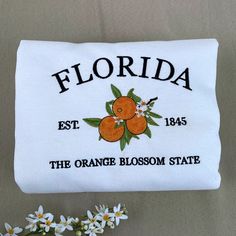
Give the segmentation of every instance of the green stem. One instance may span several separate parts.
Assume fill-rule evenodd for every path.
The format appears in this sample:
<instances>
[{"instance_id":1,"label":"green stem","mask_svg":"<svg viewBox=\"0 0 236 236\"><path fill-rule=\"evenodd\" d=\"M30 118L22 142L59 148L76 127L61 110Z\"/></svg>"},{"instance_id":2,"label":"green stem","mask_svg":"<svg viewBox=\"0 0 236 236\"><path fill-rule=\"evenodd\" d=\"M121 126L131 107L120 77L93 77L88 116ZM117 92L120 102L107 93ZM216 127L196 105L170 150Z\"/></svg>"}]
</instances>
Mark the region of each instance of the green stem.
<instances>
[{"instance_id":1,"label":"green stem","mask_svg":"<svg viewBox=\"0 0 236 236\"><path fill-rule=\"evenodd\" d=\"M146 105L148 105L153 101L157 100L159 98L157 97L150 99L147 103Z\"/></svg>"}]
</instances>

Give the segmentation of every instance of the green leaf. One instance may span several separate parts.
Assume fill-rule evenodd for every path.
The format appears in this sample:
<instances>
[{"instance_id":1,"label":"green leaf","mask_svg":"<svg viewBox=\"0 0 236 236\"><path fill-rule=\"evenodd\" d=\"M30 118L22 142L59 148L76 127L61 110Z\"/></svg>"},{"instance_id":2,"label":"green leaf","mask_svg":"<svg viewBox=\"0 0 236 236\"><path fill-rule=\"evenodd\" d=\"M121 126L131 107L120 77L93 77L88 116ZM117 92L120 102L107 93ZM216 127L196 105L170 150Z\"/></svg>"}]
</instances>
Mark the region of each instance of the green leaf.
<instances>
[{"instance_id":1,"label":"green leaf","mask_svg":"<svg viewBox=\"0 0 236 236\"><path fill-rule=\"evenodd\" d=\"M127 144L129 145L132 138L132 136L128 136L126 139Z\"/></svg>"},{"instance_id":2,"label":"green leaf","mask_svg":"<svg viewBox=\"0 0 236 236\"><path fill-rule=\"evenodd\" d=\"M159 126L151 117L147 117L147 122L151 125L155 126Z\"/></svg>"},{"instance_id":3,"label":"green leaf","mask_svg":"<svg viewBox=\"0 0 236 236\"><path fill-rule=\"evenodd\" d=\"M83 120L89 125L93 127L98 127L100 123L101 119L99 118L84 118Z\"/></svg>"},{"instance_id":4,"label":"green leaf","mask_svg":"<svg viewBox=\"0 0 236 236\"><path fill-rule=\"evenodd\" d=\"M126 123L125 126L125 130L124 134L126 141L126 142L129 146L130 141L132 138L132 133L130 133L130 132L127 128Z\"/></svg>"},{"instance_id":5,"label":"green leaf","mask_svg":"<svg viewBox=\"0 0 236 236\"><path fill-rule=\"evenodd\" d=\"M149 105L149 107L153 107L154 106L154 102L151 102Z\"/></svg>"},{"instance_id":6,"label":"green leaf","mask_svg":"<svg viewBox=\"0 0 236 236\"><path fill-rule=\"evenodd\" d=\"M109 102L106 102L106 111L107 111L109 115L114 115L110 105Z\"/></svg>"},{"instance_id":7,"label":"green leaf","mask_svg":"<svg viewBox=\"0 0 236 236\"><path fill-rule=\"evenodd\" d=\"M161 118L163 117L158 114L153 112L149 112L149 115L155 118Z\"/></svg>"},{"instance_id":8,"label":"green leaf","mask_svg":"<svg viewBox=\"0 0 236 236\"><path fill-rule=\"evenodd\" d=\"M134 88L133 88L129 90L127 94L127 96L132 98L132 93L133 95Z\"/></svg>"},{"instance_id":9,"label":"green leaf","mask_svg":"<svg viewBox=\"0 0 236 236\"><path fill-rule=\"evenodd\" d=\"M126 140L124 135L120 140L120 147L121 151L123 151L126 145Z\"/></svg>"},{"instance_id":10,"label":"green leaf","mask_svg":"<svg viewBox=\"0 0 236 236\"><path fill-rule=\"evenodd\" d=\"M114 102L114 100L112 100L106 103L110 104L108 105L112 105Z\"/></svg>"},{"instance_id":11,"label":"green leaf","mask_svg":"<svg viewBox=\"0 0 236 236\"><path fill-rule=\"evenodd\" d=\"M124 133L126 141L127 141L128 144L129 141L131 136L130 136L128 131L125 129L125 133Z\"/></svg>"},{"instance_id":12,"label":"green leaf","mask_svg":"<svg viewBox=\"0 0 236 236\"><path fill-rule=\"evenodd\" d=\"M122 96L122 95L119 89L112 84L111 83L111 88L113 95L117 98L121 96Z\"/></svg>"},{"instance_id":13,"label":"green leaf","mask_svg":"<svg viewBox=\"0 0 236 236\"><path fill-rule=\"evenodd\" d=\"M141 139L136 135L131 136L136 139Z\"/></svg>"},{"instance_id":14,"label":"green leaf","mask_svg":"<svg viewBox=\"0 0 236 236\"><path fill-rule=\"evenodd\" d=\"M133 93L134 89L132 89L134 88L130 89L127 95L127 96L131 98L137 103L141 101L142 99L138 96Z\"/></svg>"},{"instance_id":15,"label":"green leaf","mask_svg":"<svg viewBox=\"0 0 236 236\"><path fill-rule=\"evenodd\" d=\"M99 135L99 141L103 138L101 137L103 136Z\"/></svg>"},{"instance_id":16,"label":"green leaf","mask_svg":"<svg viewBox=\"0 0 236 236\"><path fill-rule=\"evenodd\" d=\"M132 92L131 98L137 103L141 101L142 99L138 96L133 93Z\"/></svg>"},{"instance_id":17,"label":"green leaf","mask_svg":"<svg viewBox=\"0 0 236 236\"><path fill-rule=\"evenodd\" d=\"M147 127L144 133L146 135L150 138L152 137L151 131L149 127Z\"/></svg>"},{"instance_id":18,"label":"green leaf","mask_svg":"<svg viewBox=\"0 0 236 236\"><path fill-rule=\"evenodd\" d=\"M142 99L138 96L133 93L132 96L133 100L137 103L141 101Z\"/></svg>"}]
</instances>

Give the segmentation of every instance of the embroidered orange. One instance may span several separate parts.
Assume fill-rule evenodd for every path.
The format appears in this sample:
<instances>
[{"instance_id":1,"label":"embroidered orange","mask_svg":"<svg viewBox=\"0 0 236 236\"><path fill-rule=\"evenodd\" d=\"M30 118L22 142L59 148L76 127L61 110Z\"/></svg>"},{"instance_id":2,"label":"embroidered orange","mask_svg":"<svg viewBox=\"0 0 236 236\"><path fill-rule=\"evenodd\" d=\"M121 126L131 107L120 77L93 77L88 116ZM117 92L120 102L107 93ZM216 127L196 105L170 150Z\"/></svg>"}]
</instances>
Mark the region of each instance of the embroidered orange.
<instances>
[{"instance_id":1,"label":"embroidered orange","mask_svg":"<svg viewBox=\"0 0 236 236\"><path fill-rule=\"evenodd\" d=\"M116 127L116 123L114 117L110 116L107 116L102 119L99 125L99 132L102 138L107 141L110 142L115 142L121 139L124 133L124 126L122 125L118 127Z\"/></svg>"},{"instance_id":2,"label":"embroidered orange","mask_svg":"<svg viewBox=\"0 0 236 236\"><path fill-rule=\"evenodd\" d=\"M127 120L132 118L135 114L136 108L136 104L133 99L127 96L121 96L115 100L113 104L112 109L115 115L119 118L123 120Z\"/></svg>"},{"instance_id":3,"label":"embroidered orange","mask_svg":"<svg viewBox=\"0 0 236 236\"><path fill-rule=\"evenodd\" d=\"M155 102L158 98L157 96L148 100L146 102L140 97L134 93L134 88L129 89L126 95L122 94L122 92L115 86L111 83L111 90L114 96L113 100L106 101L105 106L106 111L108 115L102 118L98 117L88 118L83 118L84 121L89 125L98 129L99 135L98 141L103 140L109 142L115 142L119 141L120 145L120 150L123 151L127 145L130 145L130 141L134 138L139 139L139 135L145 134L147 137L152 138L152 132L149 126L158 126L154 118L158 119L163 117L162 116L152 111Z\"/></svg>"},{"instance_id":4,"label":"embroidered orange","mask_svg":"<svg viewBox=\"0 0 236 236\"><path fill-rule=\"evenodd\" d=\"M147 127L147 121L145 117L143 116L139 116L135 115L134 117L126 121L127 129L133 134L138 135L144 133Z\"/></svg>"}]
</instances>

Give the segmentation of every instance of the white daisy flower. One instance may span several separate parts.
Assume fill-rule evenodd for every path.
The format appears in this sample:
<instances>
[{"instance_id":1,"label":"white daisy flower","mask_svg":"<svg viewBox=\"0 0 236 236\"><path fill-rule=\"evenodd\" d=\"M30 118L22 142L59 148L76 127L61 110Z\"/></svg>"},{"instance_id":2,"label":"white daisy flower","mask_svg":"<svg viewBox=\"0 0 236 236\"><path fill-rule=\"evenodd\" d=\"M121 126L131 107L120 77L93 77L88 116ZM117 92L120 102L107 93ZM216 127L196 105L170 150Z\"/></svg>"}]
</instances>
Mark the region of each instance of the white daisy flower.
<instances>
[{"instance_id":1,"label":"white daisy flower","mask_svg":"<svg viewBox=\"0 0 236 236\"><path fill-rule=\"evenodd\" d=\"M36 224L37 221L38 222L40 222L44 219L50 216L51 215L53 214L49 213L44 213L43 207L40 205L37 211L35 211L35 215L33 214L29 214L28 217L34 219Z\"/></svg>"},{"instance_id":2,"label":"white daisy flower","mask_svg":"<svg viewBox=\"0 0 236 236\"><path fill-rule=\"evenodd\" d=\"M100 222L101 220L101 224L102 228L104 228L108 222L114 221L114 213L109 213L109 209L107 207L104 212L99 213L98 217L97 217Z\"/></svg>"},{"instance_id":3,"label":"white daisy flower","mask_svg":"<svg viewBox=\"0 0 236 236\"><path fill-rule=\"evenodd\" d=\"M146 101L141 101L141 102L137 104L136 109L139 110L143 111L143 112L147 110L148 109L148 105L145 104L147 104Z\"/></svg>"},{"instance_id":4,"label":"white daisy flower","mask_svg":"<svg viewBox=\"0 0 236 236\"><path fill-rule=\"evenodd\" d=\"M35 232L36 231L38 226L37 227L37 222L34 221L36 220L28 217L26 217L26 219L29 223L25 228L25 229L29 229L31 232Z\"/></svg>"},{"instance_id":5,"label":"white daisy flower","mask_svg":"<svg viewBox=\"0 0 236 236\"><path fill-rule=\"evenodd\" d=\"M85 230L85 234L88 234L90 236L97 236L97 234L101 234L105 231L101 228L101 225L97 222L96 221L95 226L89 227L89 228L86 232Z\"/></svg>"},{"instance_id":6,"label":"white daisy flower","mask_svg":"<svg viewBox=\"0 0 236 236\"><path fill-rule=\"evenodd\" d=\"M45 232L49 232L50 228L54 228L58 225L54 222L53 221L54 216L52 214L46 219L43 218L41 222L43 223L39 225L43 228L44 228Z\"/></svg>"},{"instance_id":7,"label":"white daisy flower","mask_svg":"<svg viewBox=\"0 0 236 236\"><path fill-rule=\"evenodd\" d=\"M98 216L97 215L93 216L93 213L92 215L91 210L90 212L88 209L87 214L88 219L84 221L82 221L83 223L89 225L89 228L93 227L97 221L98 220Z\"/></svg>"},{"instance_id":8,"label":"white daisy flower","mask_svg":"<svg viewBox=\"0 0 236 236\"><path fill-rule=\"evenodd\" d=\"M120 218L121 219L125 220L128 219L128 216L124 214L122 210L119 208L121 208L121 204L118 204L117 208L115 205L113 209L113 210L115 218L116 224L118 226L120 222Z\"/></svg>"},{"instance_id":9,"label":"white daisy flower","mask_svg":"<svg viewBox=\"0 0 236 236\"><path fill-rule=\"evenodd\" d=\"M136 110L135 115L136 113L137 117L145 116L145 113L141 110L137 109L139 110Z\"/></svg>"},{"instance_id":10,"label":"white daisy flower","mask_svg":"<svg viewBox=\"0 0 236 236\"><path fill-rule=\"evenodd\" d=\"M7 223L5 223L5 228L7 232L5 235L6 236L18 236L16 235L20 233L24 230L22 228L18 227L14 227L14 228L10 225Z\"/></svg>"},{"instance_id":11,"label":"white daisy flower","mask_svg":"<svg viewBox=\"0 0 236 236\"><path fill-rule=\"evenodd\" d=\"M60 224L63 229L64 227L64 231L66 229L70 231L74 230L73 229L73 226L72 228L71 224L73 220L73 218L67 217L67 220L62 214L60 217L60 221L59 226Z\"/></svg>"}]
</instances>

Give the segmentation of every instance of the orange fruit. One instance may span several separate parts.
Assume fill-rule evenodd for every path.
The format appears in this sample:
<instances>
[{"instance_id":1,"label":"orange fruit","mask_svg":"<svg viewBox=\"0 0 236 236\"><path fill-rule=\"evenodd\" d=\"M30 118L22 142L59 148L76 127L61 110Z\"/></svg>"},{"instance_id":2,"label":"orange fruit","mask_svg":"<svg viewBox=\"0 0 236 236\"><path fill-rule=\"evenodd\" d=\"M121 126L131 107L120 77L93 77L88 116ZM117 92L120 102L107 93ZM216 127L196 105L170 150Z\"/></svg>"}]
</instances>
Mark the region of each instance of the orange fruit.
<instances>
[{"instance_id":1,"label":"orange fruit","mask_svg":"<svg viewBox=\"0 0 236 236\"><path fill-rule=\"evenodd\" d=\"M127 120L132 118L135 114L136 108L136 104L132 98L126 96L122 96L118 98L117 98L114 102L112 107L113 111L117 117L123 120Z\"/></svg>"},{"instance_id":2,"label":"orange fruit","mask_svg":"<svg viewBox=\"0 0 236 236\"><path fill-rule=\"evenodd\" d=\"M139 116L139 118L136 114L133 118L126 121L127 127L129 131L133 134L138 135L144 133L147 127L147 122L145 117L143 116Z\"/></svg>"},{"instance_id":3,"label":"orange fruit","mask_svg":"<svg viewBox=\"0 0 236 236\"><path fill-rule=\"evenodd\" d=\"M99 132L102 138L107 141L112 142L118 141L123 136L124 132L124 126L122 126L116 127L115 119L111 116L107 116L102 119L99 125Z\"/></svg>"}]
</instances>

